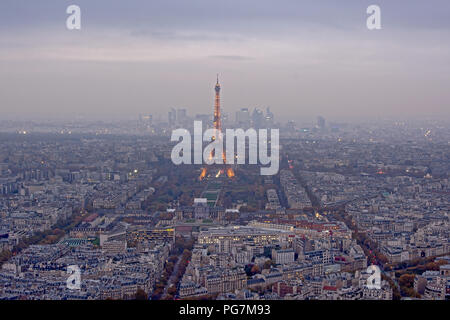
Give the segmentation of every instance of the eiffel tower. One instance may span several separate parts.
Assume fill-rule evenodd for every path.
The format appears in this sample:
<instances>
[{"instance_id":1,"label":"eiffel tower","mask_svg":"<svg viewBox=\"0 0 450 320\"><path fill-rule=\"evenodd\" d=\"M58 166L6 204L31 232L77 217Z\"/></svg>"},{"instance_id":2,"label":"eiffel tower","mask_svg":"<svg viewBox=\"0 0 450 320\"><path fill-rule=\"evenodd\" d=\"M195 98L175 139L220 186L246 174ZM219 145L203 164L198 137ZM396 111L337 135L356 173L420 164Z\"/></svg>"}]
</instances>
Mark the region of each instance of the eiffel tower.
<instances>
[{"instance_id":1,"label":"eiffel tower","mask_svg":"<svg viewBox=\"0 0 450 320\"><path fill-rule=\"evenodd\" d=\"M217 164L209 166L209 171L207 167L203 167L200 175L198 179L202 180L209 175L213 175L217 178L226 174L227 178L231 178L235 176L234 170L229 166L227 166L225 152L222 152L223 165L217 165ZM221 118L220 97L220 93L221 87L219 83L219 79L217 74L217 79L215 87L215 94L214 113L213 126L216 132L221 132L222 127L221 124ZM215 157L214 150L210 155L210 159ZM218 139L214 135L213 140Z\"/></svg>"}]
</instances>

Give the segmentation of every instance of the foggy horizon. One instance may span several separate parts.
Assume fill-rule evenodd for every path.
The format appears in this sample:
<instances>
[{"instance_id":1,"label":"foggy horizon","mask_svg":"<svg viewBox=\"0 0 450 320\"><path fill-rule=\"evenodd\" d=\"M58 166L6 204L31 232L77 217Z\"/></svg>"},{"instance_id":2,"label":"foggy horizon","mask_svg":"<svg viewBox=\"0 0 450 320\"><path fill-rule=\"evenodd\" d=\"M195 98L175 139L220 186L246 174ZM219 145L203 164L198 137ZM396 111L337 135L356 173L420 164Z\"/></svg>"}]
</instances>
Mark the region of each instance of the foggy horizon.
<instances>
[{"instance_id":1,"label":"foggy horizon","mask_svg":"<svg viewBox=\"0 0 450 320\"><path fill-rule=\"evenodd\" d=\"M165 118L170 108L185 108L190 115L213 113L213 90L216 74L220 76L223 112L232 116L241 108L271 108L278 120L314 119L319 115L334 121L393 118L398 119L446 118L449 114L450 93L448 89L450 65L449 61L450 45L442 39L450 37L449 2L436 0L433 7L424 3L405 1L377 1L382 9L382 30L367 31L365 9L372 3L368 1L350 1L339 5L331 2L297 1L256 1L216 3L205 1L183 1L157 2L135 1L126 4L119 1L76 1L82 12L81 30L67 31L65 9L72 1L41 1L37 3L5 0L0 5L0 113L1 118L55 118L86 117L111 119L118 118L135 118L140 114L151 114Z\"/></svg>"}]
</instances>

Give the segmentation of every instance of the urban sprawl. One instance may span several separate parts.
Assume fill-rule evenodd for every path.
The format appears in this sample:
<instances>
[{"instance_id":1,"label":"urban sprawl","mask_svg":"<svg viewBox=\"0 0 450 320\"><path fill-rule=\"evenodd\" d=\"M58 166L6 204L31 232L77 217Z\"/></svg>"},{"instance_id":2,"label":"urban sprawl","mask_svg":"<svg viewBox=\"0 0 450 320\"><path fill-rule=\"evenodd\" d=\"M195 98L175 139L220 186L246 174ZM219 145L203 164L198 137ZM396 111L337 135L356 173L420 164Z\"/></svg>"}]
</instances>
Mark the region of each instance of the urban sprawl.
<instances>
[{"instance_id":1,"label":"urban sprawl","mask_svg":"<svg viewBox=\"0 0 450 320\"><path fill-rule=\"evenodd\" d=\"M294 300L423 299L446 300L450 294L450 245L449 240L450 184L450 130L448 125L434 121L381 121L355 124L342 122L330 123L322 117L310 122L277 122L271 110L241 108L234 116L222 114L222 128L276 128L280 130L280 171L274 176L261 176L259 165L233 165L233 177L217 173L212 165L200 180L202 165L174 165L169 157L175 143L170 141L171 129L191 127L195 119L212 124L212 114L189 115L185 109L171 109L166 118L141 115L133 121L0 121L0 299L246 299L261 300L290 299ZM373 264L381 269L381 287L368 287L368 266ZM80 271L80 288L68 286L68 266L77 266Z\"/></svg>"}]
</instances>

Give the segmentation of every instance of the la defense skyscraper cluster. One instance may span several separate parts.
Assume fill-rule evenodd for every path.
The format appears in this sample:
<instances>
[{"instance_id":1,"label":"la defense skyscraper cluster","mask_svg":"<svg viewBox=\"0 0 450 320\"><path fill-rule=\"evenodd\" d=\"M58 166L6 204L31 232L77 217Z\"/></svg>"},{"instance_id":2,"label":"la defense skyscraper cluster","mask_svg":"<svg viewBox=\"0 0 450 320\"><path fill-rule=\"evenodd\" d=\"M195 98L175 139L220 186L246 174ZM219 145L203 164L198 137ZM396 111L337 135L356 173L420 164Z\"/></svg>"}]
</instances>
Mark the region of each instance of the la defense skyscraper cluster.
<instances>
[{"instance_id":1,"label":"la defense skyscraper cluster","mask_svg":"<svg viewBox=\"0 0 450 320\"><path fill-rule=\"evenodd\" d=\"M218 134L222 132L221 114L220 95L221 87L219 83L219 78L217 74L216 84L214 88L215 92L214 113L213 123L213 127L215 130L215 135L213 136L213 140L221 139L220 135ZM221 176L226 173L227 177L231 178L235 176L234 170L229 166L227 165L225 153L223 151L222 154L223 165L211 165L209 171L217 178ZM202 180L206 177L208 173L208 168L203 166L199 179ZM210 159L215 158L214 149L210 155Z\"/></svg>"}]
</instances>

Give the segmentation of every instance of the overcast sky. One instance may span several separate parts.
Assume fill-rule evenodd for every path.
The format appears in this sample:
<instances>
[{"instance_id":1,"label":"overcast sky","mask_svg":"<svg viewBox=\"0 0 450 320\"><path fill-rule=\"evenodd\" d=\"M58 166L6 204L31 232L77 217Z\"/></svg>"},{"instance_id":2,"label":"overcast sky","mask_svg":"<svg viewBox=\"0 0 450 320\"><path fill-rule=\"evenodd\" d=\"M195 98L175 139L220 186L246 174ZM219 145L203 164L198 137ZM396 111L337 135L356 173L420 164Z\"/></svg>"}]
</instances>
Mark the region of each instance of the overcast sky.
<instances>
[{"instance_id":1,"label":"overcast sky","mask_svg":"<svg viewBox=\"0 0 450 320\"><path fill-rule=\"evenodd\" d=\"M318 115L337 120L383 117L449 117L450 110L450 0L396 0L383 1L349 0L345 1L255 0L144 0L140 1L96 0L50 1L0 0L0 116L46 117L79 115L113 117L129 117L144 113L167 115L167 109L183 107L191 114L212 112L215 77L219 73L222 86L223 111L233 115L237 109L244 107L270 107L278 118L299 120ZM366 27L366 9L371 3L381 6L382 30L369 31ZM70 31L66 29L66 7L74 3L81 7L81 30Z\"/></svg>"}]
</instances>

